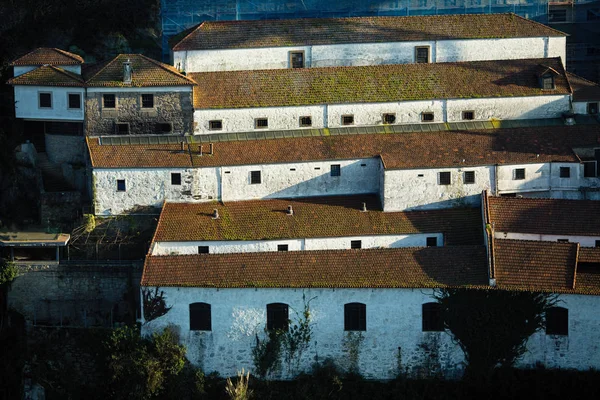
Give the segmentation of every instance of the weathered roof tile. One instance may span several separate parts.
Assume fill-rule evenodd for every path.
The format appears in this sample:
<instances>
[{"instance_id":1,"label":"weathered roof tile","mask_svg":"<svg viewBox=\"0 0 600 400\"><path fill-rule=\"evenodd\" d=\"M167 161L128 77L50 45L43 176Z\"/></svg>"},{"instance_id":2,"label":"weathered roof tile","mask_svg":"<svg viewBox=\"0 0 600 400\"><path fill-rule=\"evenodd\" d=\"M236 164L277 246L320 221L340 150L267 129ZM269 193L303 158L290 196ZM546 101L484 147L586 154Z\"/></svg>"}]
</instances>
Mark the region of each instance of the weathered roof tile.
<instances>
[{"instance_id":1,"label":"weathered roof tile","mask_svg":"<svg viewBox=\"0 0 600 400\"><path fill-rule=\"evenodd\" d=\"M71 72L52 65L45 65L11 79L6 83L13 85L24 85L47 86L82 87L85 85L83 80L80 75Z\"/></svg>"},{"instance_id":2,"label":"weathered roof tile","mask_svg":"<svg viewBox=\"0 0 600 400\"><path fill-rule=\"evenodd\" d=\"M13 61L9 64L12 66L22 66L45 65L76 65L83 64L84 60L78 55L56 48L38 48Z\"/></svg>"}]
</instances>

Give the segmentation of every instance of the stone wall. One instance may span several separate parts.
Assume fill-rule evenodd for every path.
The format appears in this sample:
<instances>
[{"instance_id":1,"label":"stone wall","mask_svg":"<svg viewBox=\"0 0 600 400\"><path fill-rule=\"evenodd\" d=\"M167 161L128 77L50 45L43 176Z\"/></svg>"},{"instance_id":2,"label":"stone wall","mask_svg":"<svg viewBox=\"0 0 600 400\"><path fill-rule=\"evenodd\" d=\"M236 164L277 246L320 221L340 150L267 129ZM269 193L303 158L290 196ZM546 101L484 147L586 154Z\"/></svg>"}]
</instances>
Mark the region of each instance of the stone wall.
<instances>
[{"instance_id":1,"label":"stone wall","mask_svg":"<svg viewBox=\"0 0 600 400\"><path fill-rule=\"evenodd\" d=\"M52 225L59 224L64 224L69 225L79 218L82 207L81 192L45 192L41 194L40 203L40 217L42 224L48 224Z\"/></svg>"},{"instance_id":2,"label":"stone wall","mask_svg":"<svg viewBox=\"0 0 600 400\"><path fill-rule=\"evenodd\" d=\"M111 135L115 134L115 123L129 123L130 135L162 133L157 130L156 123L172 123L173 127L172 133L183 134L192 133L193 111L191 87L186 91L175 90L171 91L155 91L141 90L138 91L104 91L116 95L116 109L102 109L102 96L103 92L89 91L86 98L86 134L92 136ZM141 109L141 93L154 93L154 108L148 109Z\"/></svg>"},{"instance_id":3,"label":"stone wall","mask_svg":"<svg viewBox=\"0 0 600 400\"><path fill-rule=\"evenodd\" d=\"M45 140L46 152L50 161L57 164L67 163L76 164L85 164L85 155L87 151L84 138L81 136L67 135L45 134Z\"/></svg>"}]
</instances>

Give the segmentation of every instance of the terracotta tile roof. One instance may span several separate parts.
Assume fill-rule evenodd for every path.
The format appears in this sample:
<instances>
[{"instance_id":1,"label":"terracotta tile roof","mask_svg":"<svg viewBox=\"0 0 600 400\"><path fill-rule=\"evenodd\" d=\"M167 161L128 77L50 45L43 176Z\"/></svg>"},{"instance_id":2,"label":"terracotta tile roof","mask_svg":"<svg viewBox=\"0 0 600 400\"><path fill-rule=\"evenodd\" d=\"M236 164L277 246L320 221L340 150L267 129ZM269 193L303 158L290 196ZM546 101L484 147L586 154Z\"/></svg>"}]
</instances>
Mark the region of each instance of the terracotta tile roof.
<instances>
[{"instance_id":1,"label":"terracotta tile roof","mask_svg":"<svg viewBox=\"0 0 600 400\"><path fill-rule=\"evenodd\" d=\"M194 108L202 109L290 106L321 104L388 102L433 99L557 95L571 93L560 58L484 61L452 63L408 64L346 67L256 70L192 73L188 75L199 84L194 91ZM541 63L559 72L555 79L556 90L541 90L538 73Z\"/></svg>"},{"instance_id":2,"label":"terracotta tile roof","mask_svg":"<svg viewBox=\"0 0 600 400\"><path fill-rule=\"evenodd\" d=\"M576 277L576 288L577 292L588 294L600 294L600 248L579 247L579 253Z\"/></svg>"},{"instance_id":3,"label":"terracotta tile roof","mask_svg":"<svg viewBox=\"0 0 600 400\"><path fill-rule=\"evenodd\" d=\"M78 55L62 50L55 48L38 48L11 62L9 65L14 66L50 65L76 65L83 64L84 60Z\"/></svg>"},{"instance_id":4,"label":"terracotta tile roof","mask_svg":"<svg viewBox=\"0 0 600 400\"><path fill-rule=\"evenodd\" d=\"M83 71L87 86L94 87L144 87L167 86L186 86L195 85L194 81L178 72L174 67L164 64L140 54L120 54L111 60L88 68ZM132 84L123 84L123 62L130 60L133 72L132 75Z\"/></svg>"},{"instance_id":5,"label":"terracotta tile roof","mask_svg":"<svg viewBox=\"0 0 600 400\"><path fill-rule=\"evenodd\" d=\"M80 75L71 72L51 65L45 65L11 79L6 83L13 85L24 85L47 86L84 87L84 82Z\"/></svg>"},{"instance_id":6,"label":"terracotta tile roof","mask_svg":"<svg viewBox=\"0 0 600 400\"><path fill-rule=\"evenodd\" d=\"M494 240L495 268L495 274L498 288L505 289L558 292L573 291L575 274L576 258L578 247L578 243L566 243L539 241L509 240Z\"/></svg>"},{"instance_id":7,"label":"terracotta tile roof","mask_svg":"<svg viewBox=\"0 0 600 400\"><path fill-rule=\"evenodd\" d=\"M434 132L423 133L354 135L263 140L236 141L215 143L213 156L198 156L198 144L184 145L185 153L181 151L182 145L98 145L98 138L87 138L93 168L207 167L262 164L365 158L382 156L386 169L449 167L501 164L521 164L556 161L569 162L580 162L572 150L572 146L600 144L600 125L577 125L573 126ZM205 152L208 145L204 144Z\"/></svg>"},{"instance_id":8,"label":"terracotta tile roof","mask_svg":"<svg viewBox=\"0 0 600 400\"><path fill-rule=\"evenodd\" d=\"M585 79L569 72L566 73L573 91L573 101L577 102L594 101L600 101L600 85L594 82Z\"/></svg>"},{"instance_id":9,"label":"terracotta tile roof","mask_svg":"<svg viewBox=\"0 0 600 400\"><path fill-rule=\"evenodd\" d=\"M600 236L600 201L583 200L544 199L528 198L488 197L490 221L494 224L495 232L507 232L537 234L566 235L593 236Z\"/></svg>"},{"instance_id":10,"label":"terracotta tile roof","mask_svg":"<svg viewBox=\"0 0 600 400\"><path fill-rule=\"evenodd\" d=\"M578 261L581 262L587 262L600 263L600 247L580 247L579 252L579 256Z\"/></svg>"},{"instance_id":11,"label":"terracotta tile roof","mask_svg":"<svg viewBox=\"0 0 600 400\"><path fill-rule=\"evenodd\" d=\"M512 14L467 14L460 15L393 17L319 18L303 19L246 21L208 21L203 23L172 47L174 51L264 47L273 47L354 43L373 43L406 41L505 38L556 36L566 36L562 32Z\"/></svg>"},{"instance_id":12,"label":"terracotta tile roof","mask_svg":"<svg viewBox=\"0 0 600 400\"><path fill-rule=\"evenodd\" d=\"M196 255L180 256L147 256L145 263L141 286L173 286L229 288L260 287L270 288L274 287L303 288L319 287L328 288L409 288L459 286L479 286L487 284L485 247L481 246L462 246L458 247L442 247L352 250L304 251Z\"/></svg>"},{"instance_id":13,"label":"terracotta tile roof","mask_svg":"<svg viewBox=\"0 0 600 400\"><path fill-rule=\"evenodd\" d=\"M461 208L441 210L405 212L382 212L378 196L374 195L348 196L314 197L302 199L285 199L257 200L222 203L165 203L158 224L154 241L262 240L269 239L302 238L426 233L443 232L447 245L483 244L481 213L479 208ZM213 208L219 211L219 219L212 219ZM290 204L293 208L293 215L286 215L286 209ZM367 203L368 212L361 212L363 202Z\"/></svg>"}]
</instances>

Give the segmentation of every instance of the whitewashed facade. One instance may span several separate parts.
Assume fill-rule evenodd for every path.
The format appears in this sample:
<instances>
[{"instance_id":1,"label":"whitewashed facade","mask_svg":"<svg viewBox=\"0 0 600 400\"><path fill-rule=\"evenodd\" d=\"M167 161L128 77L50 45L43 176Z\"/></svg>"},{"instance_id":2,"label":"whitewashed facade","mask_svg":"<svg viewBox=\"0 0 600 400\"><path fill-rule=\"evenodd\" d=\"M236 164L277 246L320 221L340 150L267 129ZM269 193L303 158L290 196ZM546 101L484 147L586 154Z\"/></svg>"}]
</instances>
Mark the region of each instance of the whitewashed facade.
<instances>
[{"instance_id":1,"label":"whitewashed facade","mask_svg":"<svg viewBox=\"0 0 600 400\"><path fill-rule=\"evenodd\" d=\"M40 67L40 65L20 66L14 65L13 68L13 76L16 77L24 74ZM81 76L81 65L60 65L61 69L74 73Z\"/></svg>"},{"instance_id":2,"label":"whitewashed facade","mask_svg":"<svg viewBox=\"0 0 600 400\"><path fill-rule=\"evenodd\" d=\"M17 118L30 119L51 120L72 121L84 121L84 101L85 89L81 87L38 86L20 85L14 85L15 105L15 115ZM41 107L40 100L40 94L50 94L51 100L51 107ZM75 94L79 96L79 108L69 108L69 94Z\"/></svg>"}]
</instances>

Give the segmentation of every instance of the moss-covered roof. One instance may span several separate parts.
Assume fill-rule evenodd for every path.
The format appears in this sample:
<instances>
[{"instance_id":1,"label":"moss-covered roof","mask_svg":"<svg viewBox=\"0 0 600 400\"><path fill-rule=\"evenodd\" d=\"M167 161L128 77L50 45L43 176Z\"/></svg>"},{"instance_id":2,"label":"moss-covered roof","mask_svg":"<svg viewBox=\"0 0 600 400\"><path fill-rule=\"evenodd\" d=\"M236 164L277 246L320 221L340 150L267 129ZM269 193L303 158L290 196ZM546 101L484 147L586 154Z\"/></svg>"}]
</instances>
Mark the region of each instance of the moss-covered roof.
<instances>
[{"instance_id":1,"label":"moss-covered roof","mask_svg":"<svg viewBox=\"0 0 600 400\"><path fill-rule=\"evenodd\" d=\"M483 61L449 63L411 64L345 67L232 71L195 73L188 74L198 85L194 90L194 108L199 109L213 109L296 106L323 104L390 102L455 98L476 98L557 95L571 94L571 90L560 58ZM554 90L542 90L539 80L539 69L541 65L557 70Z\"/></svg>"},{"instance_id":2,"label":"moss-covered roof","mask_svg":"<svg viewBox=\"0 0 600 400\"><path fill-rule=\"evenodd\" d=\"M45 65L11 79L6 83L13 85L25 85L48 86L83 87L85 84L81 76L79 75L52 65Z\"/></svg>"},{"instance_id":3,"label":"moss-covered roof","mask_svg":"<svg viewBox=\"0 0 600 400\"><path fill-rule=\"evenodd\" d=\"M45 65L76 65L83 64L84 60L79 55L55 48L38 48L18 58L10 63L11 66L22 66Z\"/></svg>"}]
</instances>

